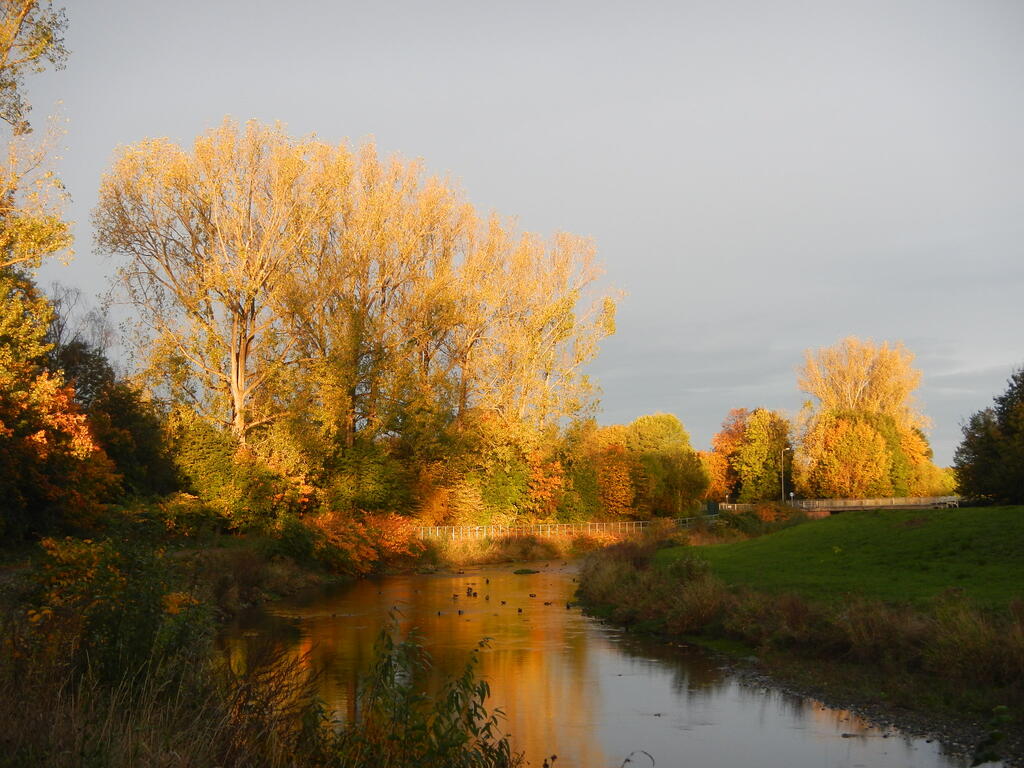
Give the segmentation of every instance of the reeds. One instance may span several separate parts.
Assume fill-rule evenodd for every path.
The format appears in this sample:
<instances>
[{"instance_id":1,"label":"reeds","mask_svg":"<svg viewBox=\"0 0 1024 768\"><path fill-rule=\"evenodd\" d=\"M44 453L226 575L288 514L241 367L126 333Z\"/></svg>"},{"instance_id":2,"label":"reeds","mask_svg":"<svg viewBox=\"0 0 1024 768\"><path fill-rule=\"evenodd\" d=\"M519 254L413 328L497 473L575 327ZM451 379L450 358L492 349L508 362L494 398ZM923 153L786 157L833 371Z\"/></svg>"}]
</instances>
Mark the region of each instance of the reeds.
<instances>
[{"instance_id":1,"label":"reeds","mask_svg":"<svg viewBox=\"0 0 1024 768\"><path fill-rule=\"evenodd\" d=\"M240 670L214 654L201 664L154 658L144 669L112 683L88 670L80 674L52 657L17 658L6 653L0 661L0 766L106 767L155 766L174 768L181 766L354 768L419 766L505 768L521 763L500 731L500 714L486 710L487 684L476 679L471 660L463 674L449 681L439 696L429 698L415 683L430 660L415 639L395 643L387 632L380 638L375 664L361 689L358 718L350 723L334 721L315 697L315 682L300 659L284 659L272 645L258 646Z\"/></svg>"}]
</instances>

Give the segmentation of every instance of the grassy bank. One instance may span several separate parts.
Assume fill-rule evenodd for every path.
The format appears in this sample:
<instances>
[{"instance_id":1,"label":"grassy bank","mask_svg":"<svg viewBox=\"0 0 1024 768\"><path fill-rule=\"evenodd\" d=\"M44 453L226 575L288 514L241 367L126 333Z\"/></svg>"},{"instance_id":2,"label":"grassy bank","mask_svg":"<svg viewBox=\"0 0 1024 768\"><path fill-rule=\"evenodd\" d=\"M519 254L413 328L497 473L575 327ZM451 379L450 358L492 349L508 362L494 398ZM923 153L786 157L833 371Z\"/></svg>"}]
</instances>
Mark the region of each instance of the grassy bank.
<instances>
[{"instance_id":1,"label":"grassy bank","mask_svg":"<svg viewBox=\"0 0 1024 768\"><path fill-rule=\"evenodd\" d=\"M752 540L713 545L661 548L626 543L588 557L580 574L579 599L594 612L629 627L755 652L770 668L856 698L886 702L894 708L986 721L995 705L1008 705L1017 724L1024 709L1024 601L1020 542L1022 508L860 513L807 523Z\"/></svg>"},{"instance_id":2,"label":"grassy bank","mask_svg":"<svg viewBox=\"0 0 1024 768\"><path fill-rule=\"evenodd\" d=\"M700 548L700 556L709 563L714 574L731 585L743 585L776 594L790 592L818 601L836 602L848 595L926 606L947 589L959 589L977 606L1005 610L1014 599L1024 599L1024 506L939 510L881 510L846 513L778 531L770 536ZM661 550L655 560L663 566L692 553L687 547Z\"/></svg>"}]
</instances>

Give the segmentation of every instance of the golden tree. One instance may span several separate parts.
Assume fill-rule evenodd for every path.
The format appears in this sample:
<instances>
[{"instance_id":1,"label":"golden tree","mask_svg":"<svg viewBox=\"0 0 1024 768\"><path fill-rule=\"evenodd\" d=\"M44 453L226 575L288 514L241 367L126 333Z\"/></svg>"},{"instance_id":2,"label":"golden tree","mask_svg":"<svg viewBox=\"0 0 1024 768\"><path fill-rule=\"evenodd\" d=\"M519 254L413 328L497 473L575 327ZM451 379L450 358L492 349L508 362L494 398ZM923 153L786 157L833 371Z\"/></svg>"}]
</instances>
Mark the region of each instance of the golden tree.
<instances>
[{"instance_id":1,"label":"golden tree","mask_svg":"<svg viewBox=\"0 0 1024 768\"><path fill-rule=\"evenodd\" d=\"M586 410L594 395L583 368L614 328L615 297L597 286L600 273L592 241L564 233L545 240L495 216L481 218L447 179L426 176L421 162L379 156L372 142L356 148L288 137L280 127L226 122L185 149L161 138L122 148L104 179L95 218L99 247L123 258L119 282L140 315L152 381L161 381L166 394L224 428L287 476L319 472L351 499L362 498L353 468L368 463L407 474L406 487L421 486L435 499L474 496L439 492L433 467L457 450L476 453L477 465L462 468L486 479L497 471L532 477L522 492L547 499L521 508L550 509L558 495L549 439L564 419ZM375 505L398 504L399 491L387 501L376 495Z\"/></svg>"},{"instance_id":2,"label":"golden tree","mask_svg":"<svg viewBox=\"0 0 1024 768\"><path fill-rule=\"evenodd\" d=\"M911 366L915 357L900 343L892 345L884 341L880 346L871 340L863 340L850 336L831 347L806 352L804 366L798 371L798 385L801 390L818 399L818 411L879 413L892 417L901 428L924 428L929 422L914 406L913 393L920 384L921 372Z\"/></svg>"},{"instance_id":3,"label":"golden tree","mask_svg":"<svg viewBox=\"0 0 1024 768\"><path fill-rule=\"evenodd\" d=\"M201 413L230 427L243 443L252 429L277 417L281 411L273 405L273 386L300 361L296 336L292 331L296 305L311 299L305 286L297 284L298 267L324 217L335 190L319 142L289 139L280 128L250 123L241 129L229 120L196 141L191 152L160 138L119 150L112 170L104 176L94 220L99 247L126 259L119 271L120 283L152 333L150 370L163 375L178 393L187 395Z\"/></svg>"},{"instance_id":4,"label":"golden tree","mask_svg":"<svg viewBox=\"0 0 1024 768\"><path fill-rule=\"evenodd\" d=\"M23 85L24 73L40 71L47 63L60 67L67 53L61 40L65 24L63 13L35 0L0 0L0 116L14 131L7 145L6 161L0 165L0 535L37 534L72 519L82 524L99 510L99 503L115 482L110 461L97 446L89 426L62 375L47 370L45 356L51 345L46 342L46 332L52 316L52 307L35 285L34 273L45 257L67 249L71 242L68 225L61 217L64 189L49 167L53 134L39 144L30 144Z\"/></svg>"},{"instance_id":5,"label":"golden tree","mask_svg":"<svg viewBox=\"0 0 1024 768\"><path fill-rule=\"evenodd\" d=\"M931 463L931 451L923 431L929 421L915 406L913 394L920 382L921 372L912 367L913 355L901 344L877 343L849 337L832 347L807 352L797 380L801 389L817 399L817 407L810 407L804 415L804 435L795 466L797 484L803 494L833 496L896 495L900 496L926 494L941 486L941 472Z\"/></svg>"}]
</instances>

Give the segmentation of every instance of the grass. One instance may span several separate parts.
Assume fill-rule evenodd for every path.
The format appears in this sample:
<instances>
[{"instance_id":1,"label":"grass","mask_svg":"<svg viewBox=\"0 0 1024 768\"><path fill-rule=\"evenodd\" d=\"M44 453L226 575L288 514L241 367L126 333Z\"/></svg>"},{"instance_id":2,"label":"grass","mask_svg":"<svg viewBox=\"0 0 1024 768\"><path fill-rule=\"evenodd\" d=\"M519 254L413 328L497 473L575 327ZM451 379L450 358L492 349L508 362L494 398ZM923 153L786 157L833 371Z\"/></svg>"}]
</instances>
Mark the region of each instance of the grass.
<instances>
[{"instance_id":1,"label":"grass","mask_svg":"<svg viewBox=\"0 0 1024 768\"><path fill-rule=\"evenodd\" d=\"M788 528L761 538L701 547L675 547L657 552L654 563L664 566L697 551L709 563L714 574L729 584L746 586L770 593L795 593L818 602L838 603L848 595L925 606L951 587L962 591L978 607L1003 609L1024 593L1024 506L940 510L885 510L850 512Z\"/></svg>"}]
</instances>

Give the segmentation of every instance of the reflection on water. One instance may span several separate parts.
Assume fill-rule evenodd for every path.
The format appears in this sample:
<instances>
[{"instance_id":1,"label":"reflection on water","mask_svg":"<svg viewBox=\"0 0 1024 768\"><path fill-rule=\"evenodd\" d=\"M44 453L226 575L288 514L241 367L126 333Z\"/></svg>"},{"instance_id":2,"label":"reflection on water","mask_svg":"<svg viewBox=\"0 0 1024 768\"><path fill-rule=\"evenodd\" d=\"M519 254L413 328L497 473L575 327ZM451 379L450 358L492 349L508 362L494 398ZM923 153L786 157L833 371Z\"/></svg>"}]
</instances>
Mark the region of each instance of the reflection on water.
<instances>
[{"instance_id":1,"label":"reflection on water","mask_svg":"<svg viewBox=\"0 0 1024 768\"><path fill-rule=\"evenodd\" d=\"M471 650L486 636L491 642L480 654L479 674L490 683L492 697L487 706L502 708L515 749L524 751L531 765L540 765L545 755L558 754L558 768L618 766L635 750L634 766L650 763L638 750L650 753L659 768L823 767L934 768L961 765L940 753L938 744L877 732L849 712L824 708L815 702L739 681L710 656L694 648L668 646L629 635L583 616L577 608L566 608L575 590L571 568L557 562L539 565L540 574L513 575L513 566L468 569L461 574L399 576L362 582L305 600L278 604L242 619L224 635L226 652L241 660L254 642L274 644L282 654L303 657L320 673L319 696L342 717L352 717L358 681L372 660L374 642L390 611L398 609L402 631L417 628L434 662L424 687L437 691L445 678L462 671Z\"/></svg>"}]
</instances>

